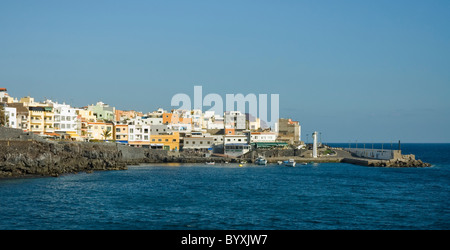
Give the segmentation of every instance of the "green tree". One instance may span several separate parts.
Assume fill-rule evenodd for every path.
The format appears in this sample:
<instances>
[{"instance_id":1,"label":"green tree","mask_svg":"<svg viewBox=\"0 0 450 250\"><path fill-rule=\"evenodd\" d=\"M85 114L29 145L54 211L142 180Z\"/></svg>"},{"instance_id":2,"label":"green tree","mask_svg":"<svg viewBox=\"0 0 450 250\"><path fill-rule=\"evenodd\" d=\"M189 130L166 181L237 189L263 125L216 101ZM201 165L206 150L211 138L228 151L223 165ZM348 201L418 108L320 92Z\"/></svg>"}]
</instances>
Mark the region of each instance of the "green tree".
<instances>
[{"instance_id":1,"label":"green tree","mask_svg":"<svg viewBox=\"0 0 450 250\"><path fill-rule=\"evenodd\" d=\"M104 140L108 140L106 139L111 136L111 130L105 130L107 129L103 130L102 136L104 137Z\"/></svg>"}]
</instances>

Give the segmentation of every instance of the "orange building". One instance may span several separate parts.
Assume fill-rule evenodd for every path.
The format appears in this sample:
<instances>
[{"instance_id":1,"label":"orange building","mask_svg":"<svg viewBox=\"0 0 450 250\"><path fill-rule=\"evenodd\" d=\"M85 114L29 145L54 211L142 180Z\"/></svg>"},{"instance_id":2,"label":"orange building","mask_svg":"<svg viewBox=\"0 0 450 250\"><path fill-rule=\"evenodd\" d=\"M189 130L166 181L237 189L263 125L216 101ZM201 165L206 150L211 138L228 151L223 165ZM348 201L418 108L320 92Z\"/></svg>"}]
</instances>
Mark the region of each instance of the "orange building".
<instances>
[{"instance_id":1,"label":"orange building","mask_svg":"<svg viewBox=\"0 0 450 250\"><path fill-rule=\"evenodd\" d=\"M132 110L131 111L127 111L117 110L116 108L115 113L115 119L116 121L120 121L128 119L132 119L136 117L137 116L143 116L143 113Z\"/></svg>"},{"instance_id":2,"label":"orange building","mask_svg":"<svg viewBox=\"0 0 450 250\"><path fill-rule=\"evenodd\" d=\"M162 134L156 135L151 135L150 141L150 146L153 148L161 148L165 150L176 151L180 150L180 141L179 132L173 132L171 133Z\"/></svg>"},{"instance_id":3,"label":"orange building","mask_svg":"<svg viewBox=\"0 0 450 250\"><path fill-rule=\"evenodd\" d=\"M128 144L128 125L124 124L117 124L116 126L115 124L114 137L117 142Z\"/></svg>"},{"instance_id":4,"label":"orange building","mask_svg":"<svg viewBox=\"0 0 450 250\"><path fill-rule=\"evenodd\" d=\"M175 113L163 113L163 124L190 124L192 123L192 119L190 118L184 118Z\"/></svg>"}]
</instances>

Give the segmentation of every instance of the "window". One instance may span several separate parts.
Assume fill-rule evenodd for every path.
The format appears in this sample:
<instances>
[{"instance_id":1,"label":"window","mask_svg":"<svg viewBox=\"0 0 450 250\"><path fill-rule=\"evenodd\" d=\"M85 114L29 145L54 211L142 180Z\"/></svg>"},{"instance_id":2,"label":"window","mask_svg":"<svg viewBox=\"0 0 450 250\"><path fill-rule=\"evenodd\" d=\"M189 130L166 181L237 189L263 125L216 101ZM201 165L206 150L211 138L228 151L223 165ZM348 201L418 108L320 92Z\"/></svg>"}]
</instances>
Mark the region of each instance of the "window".
<instances>
[{"instance_id":1,"label":"window","mask_svg":"<svg viewBox=\"0 0 450 250\"><path fill-rule=\"evenodd\" d=\"M176 142L176 139L173 139L173 142Z\"/></svg>"},{"instance_id":2,"label":"window","mask_svg":"<svg viewBox=\"0 0 450 250\"><path fill-rule=\"evenodd\" d=\"M116 132L120 132L120 128L116 128Z\"/></svg>"},{"instance_id":3,"label":"window","mask_svg":"<svg viewBox=\"0 0 450 250\"><path fill-rule=\"evenodd\" d=\"M149 139L148 135L145 135L144 138L144 140L149 140Z\"/></svg>"},{"instance_id":4,"label":"window","mask_svg":"<svg viewBox=\"0 0 450 250\"><path fill-rule=\"evenodd\" d=\"M116 135L116 139L119 140L120 139L120 135Z\"/></svg>"},{"instance_id":5,"label":"window","mask_svg":"<svg viewBox=\"0 0 450 250\"><path fill-rule=\"evenodd\" d=\"M134 133L134 129L130 128L129 131L129 133Z\"/></svg>"},{"instance_id":6,"label":"window","mask_svg":"<svg viewBox=\"0 0 450 250\"><path fill-rule=\"evenodd\" d=\"M155 142L155 139L152 139L152 142Z\"/></svg>"},{"instance_id":7,"label":"window","mask_svg":"<svg viewBox=\"0 0 450 250\"><path fill-rule=\"evenodd\" d=\"M158 142L162 142L162 139L158 139Z\"/></svg>"},{"instance_id":8,"label":"window","mask_svg":"<svg viewBox=\"0 0 450 250\"><path fill-rule=\"evenodd\" d=\"M200 144L203 144L203 141L200 141Z\"/></svg>"},{"instance_id":9,"label":"window","mask_svg":"<svg viewBox=\"0 0 450 250\"><path fill-rule=\"evenodd\" d=\"M230 139L227 139L228 142L230 142Z\"/></svg>"},{"instance_id":10,"label":"window","mask_svg":"<svg viewBox=\"0 0 450 250\"><path fill-rule=\"evenodd\" d=\"M189 141L186 141L186 144L189 144Z\"/></svg>"},{"instance_id":11,"label":"window","mask_svg":"<svg viewBox=\"0 0 450 250\"><path fill-rule=\"evenodd\" d=\"M164 140L167 142L170 140L166 139Z\"/></svg>"}]
</instances>

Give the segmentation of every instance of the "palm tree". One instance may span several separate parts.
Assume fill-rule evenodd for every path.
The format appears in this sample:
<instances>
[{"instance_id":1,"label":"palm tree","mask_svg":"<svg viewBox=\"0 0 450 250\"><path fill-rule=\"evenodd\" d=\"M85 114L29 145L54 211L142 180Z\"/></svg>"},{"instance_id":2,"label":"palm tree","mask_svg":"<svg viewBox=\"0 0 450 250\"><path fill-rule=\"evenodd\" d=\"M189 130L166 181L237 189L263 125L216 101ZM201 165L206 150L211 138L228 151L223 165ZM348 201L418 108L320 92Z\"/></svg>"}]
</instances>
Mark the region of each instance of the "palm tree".
<instances>
[{"instance_id":1,"label":"palm tree","mask_svg":"<svg viewBox=\"0 0 450 250\"><path fill-rule=\"evenodd\" d=\"M105 139L106 142L107 138L111 136L111 130L109 130L105 129L105 131L104 129L102 135Z\"/></svg>"}]
</instances>

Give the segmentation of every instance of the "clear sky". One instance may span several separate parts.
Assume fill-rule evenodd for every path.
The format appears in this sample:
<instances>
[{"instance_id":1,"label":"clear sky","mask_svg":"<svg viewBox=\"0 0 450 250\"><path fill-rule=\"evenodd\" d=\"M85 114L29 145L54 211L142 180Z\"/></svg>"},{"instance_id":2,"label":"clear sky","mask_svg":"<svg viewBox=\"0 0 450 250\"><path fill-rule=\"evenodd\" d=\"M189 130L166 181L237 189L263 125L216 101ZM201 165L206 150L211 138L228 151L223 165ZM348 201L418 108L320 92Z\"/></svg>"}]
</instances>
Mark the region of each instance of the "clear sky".
<instances>
[{"instance_id":1,"label":"clear sky","mask_svg":"<svg viewBox=\"0 0 450 250\"><path fill-rule=\"evenodd\" d=\"M354 0L265 1L261 0L192 1L108 0L71 1L59 0L0 0L0 87L6 87L13 97L33 96L38 100L51 99L78 107L102 101L123 110L133 109L146 112L162 107L170 110L171 97L177 93L193 94L194 85L203 85L203 93L234 94L280 94L280 116L300 121L304 135L321 130L324 142L387 142L401 140L405 142L450 142L450 0L380 0L374 1Z\"/></svg>"}]
</instances>

